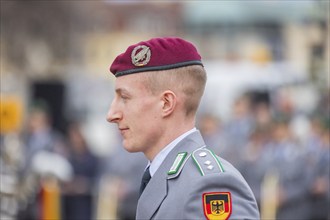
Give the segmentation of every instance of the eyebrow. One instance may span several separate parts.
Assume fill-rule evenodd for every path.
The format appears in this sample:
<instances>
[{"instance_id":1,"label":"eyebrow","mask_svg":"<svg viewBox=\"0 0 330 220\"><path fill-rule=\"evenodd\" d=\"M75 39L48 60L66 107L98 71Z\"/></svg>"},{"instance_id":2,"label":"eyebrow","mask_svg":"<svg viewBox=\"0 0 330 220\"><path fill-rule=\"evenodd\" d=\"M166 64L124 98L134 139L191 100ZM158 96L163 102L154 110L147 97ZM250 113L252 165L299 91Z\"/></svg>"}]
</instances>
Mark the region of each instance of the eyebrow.
<instances>
[{"instance_id":1,"label":"eyebrow","mask_svg":"<svg viewBox=\"0 0 330 220\"><path fill-rule=\"evenodd\" d=\"M114 90L117 92L115 93L120 94L125 94L130 95L130 93L127 89L123 88L118 88Z\"/></svg>"}]
</instances>

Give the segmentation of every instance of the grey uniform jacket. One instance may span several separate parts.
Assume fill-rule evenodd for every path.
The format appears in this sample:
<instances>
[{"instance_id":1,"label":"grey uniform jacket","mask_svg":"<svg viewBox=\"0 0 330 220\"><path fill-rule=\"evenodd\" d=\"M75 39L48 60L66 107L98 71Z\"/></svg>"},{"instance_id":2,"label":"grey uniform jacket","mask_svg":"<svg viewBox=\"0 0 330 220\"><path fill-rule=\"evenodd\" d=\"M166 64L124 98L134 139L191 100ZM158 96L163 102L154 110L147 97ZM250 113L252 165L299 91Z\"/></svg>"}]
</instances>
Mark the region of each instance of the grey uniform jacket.
<instances>
[{"instance_id":1,"label":"grey uniform jacket","mask_svg":"<svg viewBox=\"0 0 330 220\"><path fill-rule=\"evenodd\" d=\"M239 172L227 161L215 155L209 150L205 146L203 139L199 131L197 131L189 135L176 145L174 149L169 153L159 168L153 176L139 199L137 209L136 219L260 219L257 204L253 194L249 186Z\"/></svg>"}]
</instances>

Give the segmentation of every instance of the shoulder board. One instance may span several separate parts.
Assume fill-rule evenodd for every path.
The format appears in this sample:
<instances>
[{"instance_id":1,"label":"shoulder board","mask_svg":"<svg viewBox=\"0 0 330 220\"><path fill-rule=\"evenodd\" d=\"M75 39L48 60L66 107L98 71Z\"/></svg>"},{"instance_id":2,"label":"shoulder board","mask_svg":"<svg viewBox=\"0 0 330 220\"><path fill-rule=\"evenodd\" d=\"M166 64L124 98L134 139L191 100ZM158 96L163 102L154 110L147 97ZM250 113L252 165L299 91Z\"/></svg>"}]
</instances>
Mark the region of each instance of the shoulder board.
<instances>
[{"instance_id":1,"label":"shoulder board","mask_svg":"<svg viewBox=\"0 0 330 220\"><path fill-rule=\"evenodd\" d=\"M202 176L209 174L215 173L219 173L224 172L223 166L217 156L210 150L204 147L205 148L200 148L196 150L192 153L192 157L194 161Z\"/></svg>"}]
</instances>

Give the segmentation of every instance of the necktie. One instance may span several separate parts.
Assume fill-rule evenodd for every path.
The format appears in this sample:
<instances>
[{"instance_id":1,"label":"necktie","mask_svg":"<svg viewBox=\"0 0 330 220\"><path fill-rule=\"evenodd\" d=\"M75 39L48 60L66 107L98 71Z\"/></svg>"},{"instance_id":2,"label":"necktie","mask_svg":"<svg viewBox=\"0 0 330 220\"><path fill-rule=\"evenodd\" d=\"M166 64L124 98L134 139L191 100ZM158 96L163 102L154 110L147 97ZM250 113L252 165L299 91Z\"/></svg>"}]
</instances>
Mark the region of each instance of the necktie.
<instances>
[{"instance_id":1,"label":"necktie","mask_svg":"<svg viewBox=\"0 0 330 220\"><path fill-rule=\"evenodd\" d=\"M149 169L150 165L145 171L142 178L140 189L140 195L141 195L147 185L151 178L150 171L149 173Z\"/></svg>"}]
</instances>

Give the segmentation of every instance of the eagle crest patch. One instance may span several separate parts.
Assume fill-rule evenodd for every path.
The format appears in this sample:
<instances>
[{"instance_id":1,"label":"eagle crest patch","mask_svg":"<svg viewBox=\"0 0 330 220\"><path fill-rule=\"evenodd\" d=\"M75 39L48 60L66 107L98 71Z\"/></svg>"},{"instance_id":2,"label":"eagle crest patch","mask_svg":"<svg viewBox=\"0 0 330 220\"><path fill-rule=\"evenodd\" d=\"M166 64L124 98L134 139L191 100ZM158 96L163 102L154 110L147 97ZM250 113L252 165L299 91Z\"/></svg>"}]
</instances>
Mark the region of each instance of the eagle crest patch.
<instances>
[{"instance_id":1,"label":"eagle crest patch","mask_svg":"<svg viewBox=\"0 0 330 220\"><path fill-rule=\"evenodd\" d=\"M231 196L230 192L210 192L208 193L204 193L203 196L203 207L204 213L207 219L210 220L225 220L229 218L231 214L232 209Z\"/></svg>"}]
</instances>

